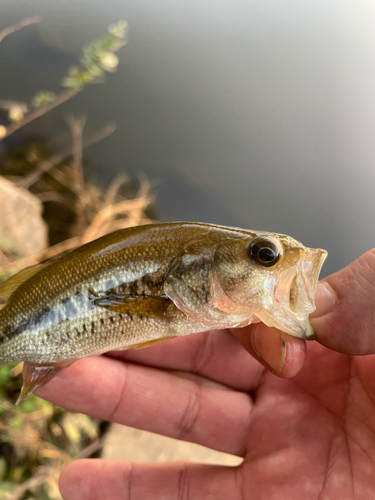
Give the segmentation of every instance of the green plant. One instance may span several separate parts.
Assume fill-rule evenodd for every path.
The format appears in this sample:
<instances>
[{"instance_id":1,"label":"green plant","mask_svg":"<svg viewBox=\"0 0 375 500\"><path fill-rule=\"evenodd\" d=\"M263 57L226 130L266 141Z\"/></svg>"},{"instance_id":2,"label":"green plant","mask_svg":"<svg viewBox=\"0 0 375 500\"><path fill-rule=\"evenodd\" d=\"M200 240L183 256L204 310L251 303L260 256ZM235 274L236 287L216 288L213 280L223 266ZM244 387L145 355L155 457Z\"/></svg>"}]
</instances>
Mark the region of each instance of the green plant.
<instances>
[{"instance_id":1,"label":"green plant","mask_svg":"<svg viewBox=\"0 0 375 500\"><path fill-rule=\"evenodd\" d=\"M8 117L11 123L8 127L0 125L0 141L11 135L20 128L43 115L55 107L71 98L84 89L86 85L104 83L106 73L112 73L116 70L119 63L116 53L126 42L127 24L125 20L109 26L106 35L84 47L80 65L69 68L68 73L63 79L61 84L66 89L58 94L44 90L38 91L33 97L30 104L24 103L9 103L8 110ZM0 32L0 41L7 35L31 23L27 20L7 29ZM39 18L31 18L33 23L38 22Z\"/></svg>"},{"instance_id":2,"label":"green plant","mask_svg":"<svg viewBox=\"0 0 375 500\"><path fill-rule=\"evenodd\" d=\"M85 85L92 84L103 83L106 71L111 73L115 71L119 63L119 59L115 53L125 42L127 23L124 21L120 21L116 24L112 25L108 28L108 33L102 38L84 47L80 66L75 66L70 68L67 76L63 79L62 86L73 91L78 92L84 89Z\"/></svg>"}]
</instances>

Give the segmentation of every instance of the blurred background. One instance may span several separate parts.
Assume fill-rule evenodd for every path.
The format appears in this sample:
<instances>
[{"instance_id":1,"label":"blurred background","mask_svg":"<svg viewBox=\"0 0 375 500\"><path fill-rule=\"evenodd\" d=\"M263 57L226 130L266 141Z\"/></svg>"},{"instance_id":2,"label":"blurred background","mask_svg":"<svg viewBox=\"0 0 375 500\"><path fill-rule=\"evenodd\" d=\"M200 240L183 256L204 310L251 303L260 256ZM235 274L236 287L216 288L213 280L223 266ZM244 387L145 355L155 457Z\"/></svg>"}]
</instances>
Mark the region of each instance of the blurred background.
<instances>
[{"instance_id":1,"label":"blurred background","mask_svg":"<svg viewBox=\"0 0 375 500\"><path fill-rule=\"evenodd\" d=\"M39 23L4 39L0 48L1 99L28 101L37 90L46 89L58 92L61 79L68 66L75 63L84 44L100 36L109 24L125 18L129 23L128 44L118 54L120 62L117 72L102 86L93 86L9 138L4 148L31 134L39 134L49 142L61 140L65 125L64 118L71 113L87 116L87 130L100 127L109 120L117 122L117 130L106 140L87 149L85 156L96 168L97 179L105 186L121 171L136 176L142 171L155 183L156 207L161 220L197 220L287 233L309 246L324 247L330 252L322 273L332 273L374 246L375 130L375 4L370 1L356 2L352 0L261 1L219 0L212 1L88 0L55 2L47 0L2 0L0 22L3 28L29 16L41 15Z\"/></svg>"},{"instance_id":2,"label":"blurred background","mask_svg":"<svg viewBox=\"0 0 375 500\"><path fill-rule=\"evenodd\" d=\"M322 276L335 272L375 245L375 4L369 0L262 1L258 0L192 0L188 2L165 0L66 0L59 2L48 0L2 0L0 8L0 281L24 267L74 247L117 228L159 220L192 220L286 233L308 246L326 248L329 253ZM159 461L188 458L196 461L236 465L240 459L128 428L108 428L107 424L81 415L73 415L32 396L16 409L12 404L21 386L20 366L0 367L0 499L60 499L56 481L60 468L71 459L103 453L106 457Z\"/></svg>"}]
</instances>

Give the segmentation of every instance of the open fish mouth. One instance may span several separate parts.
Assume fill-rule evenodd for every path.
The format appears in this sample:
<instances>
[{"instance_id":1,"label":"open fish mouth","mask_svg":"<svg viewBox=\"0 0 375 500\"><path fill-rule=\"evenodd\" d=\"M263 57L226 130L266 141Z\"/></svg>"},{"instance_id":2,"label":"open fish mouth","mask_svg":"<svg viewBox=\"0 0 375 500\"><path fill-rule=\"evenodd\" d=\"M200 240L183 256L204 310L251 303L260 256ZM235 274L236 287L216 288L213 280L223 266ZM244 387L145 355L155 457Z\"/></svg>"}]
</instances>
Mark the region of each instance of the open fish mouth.
<instances>
[{"instance_id":1,"label":"open fish mouth","mask_svg":"<svg viewBox=\"0 0 375 500\"><path fill-rule=\"evenodd\" d=\"M327 252L324 250L307 248L304 253L298 264L297 271L290 288L289 299L289 305L292 312L297 315L304 314L311 314L315 309L315 303L314 298L319 275L323 264L327 256Z\"/></svg>"},{"instance_id":2,"label":"open fish mouth","mask_svg":"<svg viewBox=\"0 0 375 500\"><path fill-rule=\"evenodd\" d=\"M307 316L315 310L315 303L314 298L319 275L322 266L328 254L325 250L305 248L294 266L284 271L280 279L278 288L276 290L273 307L269 309L258 310L255 315L268 326L277 328L284 332L296 337L304 339L313 339L315 335Z\"/></svg>"}]
</instances>

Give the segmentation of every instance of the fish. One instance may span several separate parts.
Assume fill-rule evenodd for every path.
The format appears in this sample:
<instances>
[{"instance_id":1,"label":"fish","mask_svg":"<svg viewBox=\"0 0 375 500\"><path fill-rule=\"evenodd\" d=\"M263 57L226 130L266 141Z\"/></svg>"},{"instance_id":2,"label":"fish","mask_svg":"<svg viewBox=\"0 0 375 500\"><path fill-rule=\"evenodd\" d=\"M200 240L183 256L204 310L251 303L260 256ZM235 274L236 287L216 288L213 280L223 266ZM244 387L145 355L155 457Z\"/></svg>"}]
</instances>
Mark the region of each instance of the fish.
<instances>
[{"instance_id":1,"label":"fish","mask_svg":"<svg viewBox=\"0 0 375 500\"><path fill-rule=\"evenodd\" d=\"M325 250L308 248L289 236L265 231L255 231L203 223L185 222L172 222L146 225L119 230L95 240L59 257L25 269L8 279L0 288L0 295L7 300L0 312L0 365L24 361L22 388L18 403L57 374L61 370L79 359L104 353L113 350L142 348L176 337L209 330L242 327L260 321L295 337L310 339L315 336L308 317L315 309L314 296L319 273L327 254Z\"/></svg>"}]
</instances>

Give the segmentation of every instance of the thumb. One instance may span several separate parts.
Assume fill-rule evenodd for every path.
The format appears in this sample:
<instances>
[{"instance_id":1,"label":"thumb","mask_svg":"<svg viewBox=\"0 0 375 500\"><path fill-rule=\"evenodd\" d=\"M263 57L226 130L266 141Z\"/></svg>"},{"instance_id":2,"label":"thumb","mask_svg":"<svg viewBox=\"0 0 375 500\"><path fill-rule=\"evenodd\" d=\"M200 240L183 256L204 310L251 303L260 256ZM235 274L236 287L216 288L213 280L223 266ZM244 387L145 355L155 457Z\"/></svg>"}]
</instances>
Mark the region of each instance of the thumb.
<instances>
[{"instance_id":1,"label":"thumb","mask_svg":"<svg viewBox=\"0 0 375 500\"><path fill-rule=\"evenodd\" d=\"M323 280L318 284L316 294L316 311L309 317L316 334L316 340L327 347L349 355L375 354L375 248L365 254L345 268Z\"/></svg>"}]
</instances>

